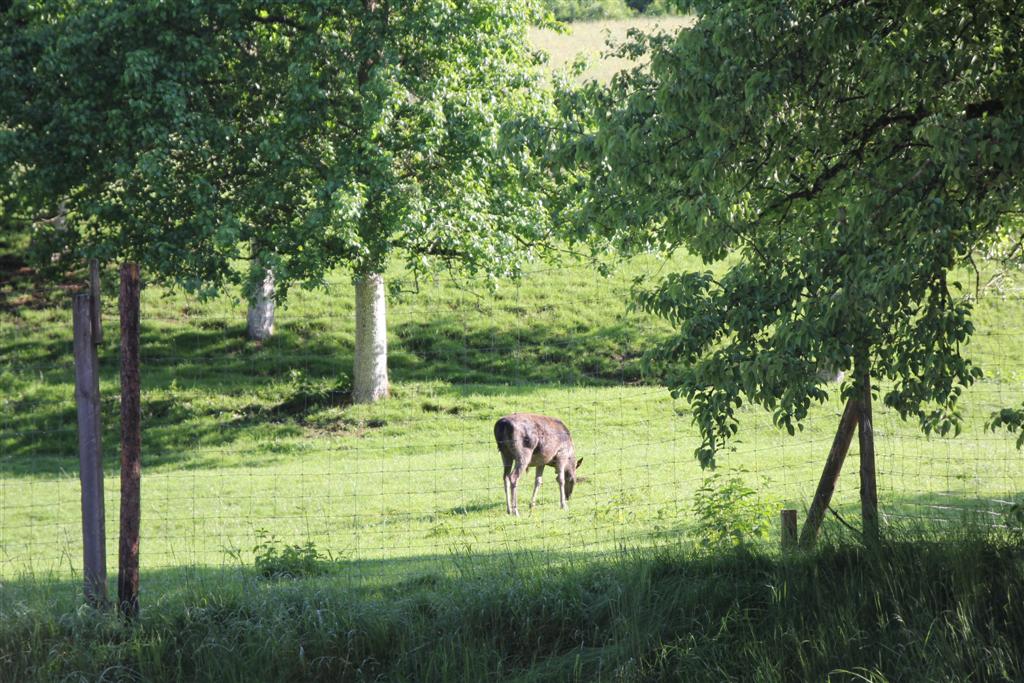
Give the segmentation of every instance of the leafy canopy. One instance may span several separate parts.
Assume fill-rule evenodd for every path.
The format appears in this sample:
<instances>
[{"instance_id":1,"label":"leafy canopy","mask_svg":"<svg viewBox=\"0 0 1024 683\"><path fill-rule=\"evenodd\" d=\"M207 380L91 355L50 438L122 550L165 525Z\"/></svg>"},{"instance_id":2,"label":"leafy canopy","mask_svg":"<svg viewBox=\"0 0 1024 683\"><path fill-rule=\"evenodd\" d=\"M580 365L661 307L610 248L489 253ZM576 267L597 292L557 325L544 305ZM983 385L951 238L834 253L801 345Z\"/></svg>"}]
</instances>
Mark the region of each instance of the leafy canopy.
<instances>
[{"instance_id":1,"label":"leafy canopy","mask_svg":"<svg viewBox=\"0 0 1024 683\"><path fill-rule=\"evenodd\" d=\"M970 300L948 274L1000 241L1020 241L1024 142L1024 4L1002 0L855 2L844 0L729 0L697 3L697 25L674 36L638 37L625 51L650 54L650 66L619 75L608 89L591 88L590 109L576 108L576 139L562 163L587 190L576 220L629 249L689 249L715 269L671 275L640 295L640 306L674 321L678 331L657 357L676 394L688 398L704 439L696 454L706 466L738 427L735 411L747 399L773 412L775 423L793 432L814 402L827 400L821 369L854 370L847 393L875 379L886 380L883 400L905 418L916 416L925 432L958 430L957 398L982 373L961 351L973 331Z\"/></svg>"},{"instance_id":2,"label":"leafy canopy","mask_svg":"<svg viewBox=\"0 0 1024 683\"><path fill-rule=\"evenodd\" d=\"M280 298L294 281L318 281L328 269L343 263L358 273L381 271L391 253L400 253L415 270L443 264L500 275L514 272L524 255L551 235L542 200L545 181L522 139L504 133L513 123L550 116L549 95L524 35L528 24L542 19L533 3L475 0L251 2L84 0L77 2L15 2L0 13L0 92L4 92L0 136L0 167L18 169L5 179L19 196L30 198L27 219L53 215L62 202L72 219L68 240L87 255L138 260L151 276L211 295L226 283L261 281L263 267L274 268Z\"/></svg>"}]
</instances>

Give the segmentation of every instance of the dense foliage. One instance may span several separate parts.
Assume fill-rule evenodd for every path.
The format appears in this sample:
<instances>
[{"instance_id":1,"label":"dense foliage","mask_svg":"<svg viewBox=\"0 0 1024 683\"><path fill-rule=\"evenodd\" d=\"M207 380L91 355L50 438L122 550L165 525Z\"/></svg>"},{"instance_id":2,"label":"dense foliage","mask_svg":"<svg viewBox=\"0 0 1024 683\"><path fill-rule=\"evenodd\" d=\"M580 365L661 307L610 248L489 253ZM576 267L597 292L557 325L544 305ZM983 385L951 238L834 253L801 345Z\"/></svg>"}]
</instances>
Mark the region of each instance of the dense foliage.
<instances>
[{"instance_id":1,"label":"dense foliage","mask_svg":"<svg viewBox=\"0 0 1024 683\"><path fill-rule=\"evenodd\" d=\"M696 454L708 465L737 429L736 411L746 399L773 412L776 423L794 432L814 402L827 399L821 369L854 370L847 392L871 386L904 417L916 417L925 432L959 430L958 396L983 374L963 352L972 331L972 300L948 274L1000 245L1018 244L1024 235L1020 217L1024 187L1024 6L1000 0L973 3L909 0L888 3L732 0L695 3L699 18L692 30L638 40L626 51L650 54L650 65L619 76L609 88L590 91L598 106L578 119L578 136L565 163L589 192L577 206L577 222L629 249L689 249L714 268L670 275L640 296L641 306L672 321L679 331L658 357L677 395L688 397L704 439Z\"/></svg>"},{"instance_id":2,"label":"dense foliage","mask_svg":"<svg viewBox=\"0 0 1024 683\"><path fill-rule=\"evenodd\" d=\"M445 1L386 3L359 0L346 2L14 2L0 13L0 166L8 171L4 184L23 200L26 221L68 213L66 244L86 255L139 260L150 277L166 279L204 293L214 293L225 283L262 280L264 267L275 271L279 299L295 281L317 281L329 268L342 263L357 273L381 271L392 252L400 254L414 270L442 264L499 274L510 273L549 232L530 153L502 130L513 120L546 115L546 91L525 38L526 26L541 19L533 3L475 0L455 6Z\"/></svg>"}]
</instances>

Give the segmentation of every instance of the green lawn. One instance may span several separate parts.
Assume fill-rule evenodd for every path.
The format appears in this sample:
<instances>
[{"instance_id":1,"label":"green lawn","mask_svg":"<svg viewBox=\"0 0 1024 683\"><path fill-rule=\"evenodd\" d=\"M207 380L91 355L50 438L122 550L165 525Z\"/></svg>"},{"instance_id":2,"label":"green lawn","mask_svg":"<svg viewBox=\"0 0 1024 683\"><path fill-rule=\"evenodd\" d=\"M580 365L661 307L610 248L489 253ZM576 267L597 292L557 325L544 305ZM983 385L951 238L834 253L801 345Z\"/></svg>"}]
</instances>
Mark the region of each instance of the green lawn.
<instances>
[{"instance_id":1,"label":"green lawn","mask_svg":"<svg viewBox=\"0 0 1024 683\"><path fill-rule=\"evenodd\" d=\"M344 398L352 351L352 292L340 273L326 291L296 291L279 315L278 334L264 345L244 341L244 308L229 296L206 304L150 286L143 294L143 567L250 565L260 529L286 544L312 541L354 575L399 573L443 557L534 550L560 557L688 540L693 493L705 477L692 454L698 440L684 406L642 375L641 354L669 332L664 323L628 310L628 291L634 277L699 265L681 257L670 263L644 256L604 278L583 266L534 268L520 283L500 283L496 292L474 282L439 279L390 300L392 399L374 406L349 406ZM79 499L68 298L60 292L51 306L13 306L0 313L0 535L0 575L72 573L80 567ZM993 408L1019 402L1024 384L1024 305L1020 299L989 297L979 307L979 331L971 349L990 375L963 399L968 430L959 440L925 439L914 428L883 412L877 417L880 498L892 516L955 518L966 508L1002 509L1024 489L1024 467L1009 435L984 433L982 423ZM500 461L491 431L495 418L518 410L559 415L570 427L585 465L569 514L558 509L554 478L547 476L538 508L517 521L504 516ZM771 507L805 507L813 491L841 409L837 400L817 410L795 439L770 427L766 414L748 409L735 450L720 461L727 472L739 469ZM107 335L101 354L109 554L116 548L118 491L117 432L117 342L114 273L108 273L104 306ZM857 516L856 445L837 494L838 508Z\"/></svg>"}]
</instances>

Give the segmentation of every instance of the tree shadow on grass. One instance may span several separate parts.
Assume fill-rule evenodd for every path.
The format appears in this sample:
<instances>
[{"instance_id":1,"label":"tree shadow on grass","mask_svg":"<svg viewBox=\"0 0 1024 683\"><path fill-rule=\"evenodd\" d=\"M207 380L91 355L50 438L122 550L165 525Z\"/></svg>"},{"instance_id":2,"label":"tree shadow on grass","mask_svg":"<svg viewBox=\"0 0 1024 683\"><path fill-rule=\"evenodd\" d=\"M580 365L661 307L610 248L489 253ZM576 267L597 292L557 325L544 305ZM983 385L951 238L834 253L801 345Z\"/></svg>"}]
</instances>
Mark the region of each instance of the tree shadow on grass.
<instances>
[{"instance_id":1,"label":"tree shadow on grass","mask_svg":"<svg viewBox=\"0 0 1024 683\"><path fill-rule=\"evenodd\" d=\"M333 589L370 597L401 597L416 589L433 589L457 583L462 579L505 576L510 568L524 568L571 563L581 566L608 557L607 551L522 550L495 552L469 552L454 550L450 553L414 555L384 559L353 559L333 555L330 548L313 544L320 558L309 575L263 576L253 560L239 560L236 564L220 566L188 565L147 569L143 552L140 580L143 608L147 607L147 596L161 596L160 602L165 604L204 592L238 591L237 595L256 589L260 591L280 589L288 592L296 587ZM64 570L57 573L42 570L1 577L3 589L11 601L33 602L33 597L41 598L54 609L75 610L82 602L82 579L77 569L71 577ZM108 573L108 595L117 596L116 573ZM306 542L300 539L287 539L278 546L303 547Z\"/></svg>"},{"instance_id":2,"label":"tree shadow on grass","mask_svg":"<svg viewBox=\"0 0 1024 683\"><path fill-rule=\"evenodd\" d=\"M316 321L302 320L282 324L274 337L259 344L246 340L244 325L211 318L180 324L144 320L141 330L143 454L147 469L259 466L285 458L307 436L334 439L357 438L386 424L383 420L352 418L349 379L353 351L352 340ZM609 386L641 382L641 340L627 324L567 331L526 319L512 331L491 327L469 331L457 317L440 315L428 321L399 323L391 330L390 373L399 391L402 382L437 382L459 392L468 390L494 396L527 395L541 386ZM50 333L24 338L0 335L0 356L14 360L0 378L0 387L8 387L10 400L0 403L5 414L0 426L0 472L15 476L52 476L77 471L77 429L70 339ZM104 457L108 473L116 472L120 408L117 330L110 325L100 355ZM459 415L458 401L440 405L427 401L420 406L423 411ZM242 442L251 454L226 460ZM330 409L329 419L311 424L310 418ZM278 444L269 455L263 443Z\"/></svg>"},{"instance_id":3,"label":"tree shadow on grass","mask_svg":"<svg viewBox=\"0 0 1024 683\"><path fill-rule=\"evenodd\" d=\"M302 436L302 417L319 409L350 406L347 374L342 368L349 363L328 340L297 339L286 330L268 344L253 344L244 339L244 328L221 330L184 329L174 332L144 324L141 332L143 453L146 468L181 465L187 461L191 467L224 466L217 457L203 458L202 453L222 450L256 428L259 438L271 441ZM70 343L51 339L35 350L36 357L68 357L65 365L21 373L8 373L3 384L20 390L2 405L5 414L0 433L0 471L15 475L43 475L77 470L77 421ZM100 351L102 441L108 473L116 470L119 438L119 367L117 342L108 338ZM272 460L260 454L250 464L266 464Z\"/></svg>"},{"instance_id":4,"label":"tree shadow on grass","mask_svg":"<svg viewBox=\"0 0 1024 683\"><path fill-rule=\"evenodd\" d=\"M539 320L526 320L511 330L493 326L478 330L468 330L458 318L438 316L426 322L407 322L396 325L391 332L396 341L391 354L394 375L413 380L444 379L454 384L462 383L603 386L644 383L641 361L647 339L633 327L623 323L595 328L580 326L572 330L552 327Z\"/></svg>"},{"instance_id":5,"label":"tree shadow on grass","mask_svg":"<svg viewBox=\"0 0 1024 683\"><path fill-rule=\"evenodd\" d=\"M962 492L948 492L935 491L906 495L896 495L887 500L880 501L880 512L894 525L911 529L918 527L939 528L951 526L982 527L1003 527L1012 522L1010 512L1013 505L1024 503L1024 491L1009 492L999 495L966 494ZM1024 467L1020 473L1024 479Z\"/></svg>"}]
</instances>

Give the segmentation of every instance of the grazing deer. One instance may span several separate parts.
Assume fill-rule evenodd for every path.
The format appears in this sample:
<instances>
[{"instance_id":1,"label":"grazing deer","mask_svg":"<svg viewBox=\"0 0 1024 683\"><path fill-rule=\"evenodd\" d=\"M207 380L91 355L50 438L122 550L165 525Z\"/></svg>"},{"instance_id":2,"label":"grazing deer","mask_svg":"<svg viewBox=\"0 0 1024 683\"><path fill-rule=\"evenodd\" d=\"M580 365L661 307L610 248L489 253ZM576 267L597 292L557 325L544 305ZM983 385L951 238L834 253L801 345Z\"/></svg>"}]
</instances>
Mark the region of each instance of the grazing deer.
<instances>
[{"instance_id":1,"label":"grazing deer","mask_svg":"<svg viewBox=\"0 0 1024 683\"><path fill-rule=\"evenodd\" d=\"M504 483L507 514L518 516L517 483L528 467L536 467L535 485L529 508L534 508L541 484L544 466L554 467L559 487L561 509L568 509L567 501L571 497L576 480L576 471L582 462L582 458L577 461L572 440L568 429L562 421L548 416L525 413L517 413L500 418L496 423L494 429L495 438L504 463Z\"/></svg>"}]
</instances>

